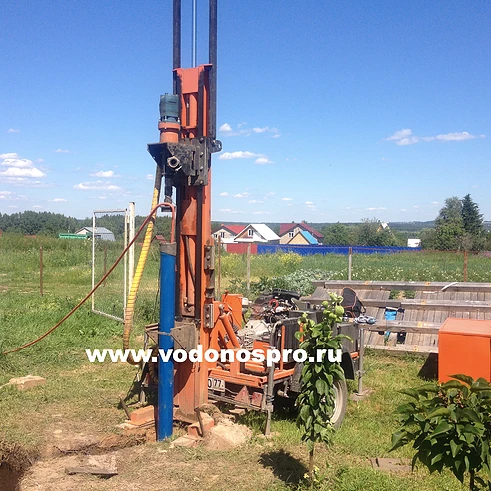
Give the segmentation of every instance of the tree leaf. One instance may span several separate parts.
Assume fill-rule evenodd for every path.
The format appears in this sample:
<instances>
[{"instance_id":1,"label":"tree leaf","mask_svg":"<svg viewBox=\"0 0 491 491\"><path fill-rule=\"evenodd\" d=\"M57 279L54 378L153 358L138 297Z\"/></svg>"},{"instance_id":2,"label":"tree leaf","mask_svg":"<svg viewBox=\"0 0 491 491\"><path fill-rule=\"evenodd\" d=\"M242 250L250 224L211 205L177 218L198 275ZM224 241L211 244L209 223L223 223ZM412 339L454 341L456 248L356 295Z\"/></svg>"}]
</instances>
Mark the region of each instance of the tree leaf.
<instances>
[{"instance_id":1,"label":"tree leaf","mask_svg":"<svg viewBox=\"0 0 491 491\"><path fill-rule=\"evenodd\" d=\"M416 389L410 388L406 388L408 389L403 389L399 391L401 393L407 395L416 399L417 400L419 400L420 394Z\"/></svg>"},{"instance_id":2,"label":"tree leaf","mask_svg":"<svg viewBox=\"0 0 491 491\"><path fill-rule=\"evenodd\" d=\"M447 432L453 428L449 423L445 421L441 421L437 426L433 432L432 431L431 436L432 438L436 436L441 435Z\"/></svg>"},{"instance_id":3,"label":"tree leaf","mask_svg":"<svg viewBox=\"0 0 491 491\"><path fill-rule=\"evenodd\" d=\"M402 429L397 431L392 434L392 445L388 452L390 452L402 446L406 443L407 431Z\"/></svg>"},{"instance_id":4,"label":"tree leaf","mask_svg":"<svg viewBox=\"0 0 491 491\"><path fill-rule=\"evenodd\" d=\"M462 444L457 444L454 440L450 440L449 447L450 445L451 453L452 457L455 458L462 447Z\"/></svg>"},{"instance_id":5,"label":"tree leaf","mask_svg":"<svg viewBox=\"0 0 491 491\"><path fill-rule=\"evenodd\" d=\"M442 389L447 390L445 389L450 389L454 388L458 389L462 389L463 385L462 383L457 380L451 380L441 385Z\"/></svg>"},{"instance_id":6,"label":"tree leaf","mask_svg":"<svg viewBox=\"0 0 491 491\"><path fill-rule=\"evenodd\" d=\"M474 383L474 379L471 377L464 374L456 374L454 375L450 375L451 378L461 381L470 386Z\"/></svg>"},{"instance_id":7,"label":"tree leaf","mask_svg":"<svg viewBox=\"0 0 491 491\"><path fill-rule=\"evenodd\" d=\"M317 391L319 395L329 395L329 387L326 381L320 378L316 380L315 385Z\"/></svg>"},{"instance_id":8,"label":"tree leaf","mask_svg":"<svg viewBox=\"0 0 491 491\"><path fill-rule=\"evenodd\" d=\"M440 408L438 408L430 412L427 416L428 420L429 419L440 416L450 416L451 412L450 408L442 407Z\"/></svg>"}]
</instances>

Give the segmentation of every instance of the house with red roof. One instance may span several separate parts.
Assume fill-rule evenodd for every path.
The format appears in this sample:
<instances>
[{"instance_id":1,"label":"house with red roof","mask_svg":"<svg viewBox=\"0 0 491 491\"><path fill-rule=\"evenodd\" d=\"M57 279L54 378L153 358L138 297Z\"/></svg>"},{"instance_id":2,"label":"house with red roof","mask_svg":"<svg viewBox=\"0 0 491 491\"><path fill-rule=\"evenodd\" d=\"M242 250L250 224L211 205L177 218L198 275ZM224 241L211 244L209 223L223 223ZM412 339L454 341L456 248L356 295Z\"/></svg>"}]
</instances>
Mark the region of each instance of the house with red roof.
<instances>
[{"instance_id":1,"label":"house with red roof","mask_svg":"<svg viewBox=\"0 0 491 491\"><path fill-rule=\"evenodd\" d=\"M280 244L287 244L291 242L294 238L296 239L302 235L303 237L302 232L307 232L307 238L310 234L317 242L321 242L324 237L323 235L311 226L304 221L300 223L294 223L280 224ZM310 239L307 243L311 243ZM296 243L301 243L300 241Z\"/></svg>"}]
</instances>

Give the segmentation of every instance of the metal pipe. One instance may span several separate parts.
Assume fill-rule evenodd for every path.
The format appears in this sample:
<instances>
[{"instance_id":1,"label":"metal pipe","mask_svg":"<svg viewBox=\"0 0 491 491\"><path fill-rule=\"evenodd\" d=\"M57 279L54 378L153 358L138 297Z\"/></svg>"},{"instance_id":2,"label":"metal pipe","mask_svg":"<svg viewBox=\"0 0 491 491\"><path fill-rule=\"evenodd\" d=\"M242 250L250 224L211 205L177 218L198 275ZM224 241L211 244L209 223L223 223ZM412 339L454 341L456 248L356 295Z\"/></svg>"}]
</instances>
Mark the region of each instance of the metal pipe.
<instances>
[{"instance_id":1,"label":"metal pipe","mask_svg":"<svg viewBox=\"0 0 491 491\"><path fill-rule=\"evenodd\" d=\"M360 326L360 343L359 350L358 383L358 390L357 394L359 395L363 395L363 369L364 347L364 330L365 329Z\"/></svg>"},{"instance_id":2,"label":"metal pipe","mask_svg":"<svg viewBox=\"0 0 491 491\"><path fill-rule=\"evenodd\" d=\"M197 67L197 4L196 6L197 0L193 0L192 5L192 67Z\"/></svg>"},{"instance_id":3,"label":"metal pipe","mask_svg":"<svg viewBox=\"0 0 491 491\"><path fill-rule=\"evenodd\" d=\"M43 248L41 245L39 250L40 254L40 296L43 296Z\"/></svg>"},{"instance_id":4,"label":"metal pipe","mask_svg":"<svg viewBox=\"0 0 491 491\"><path fill-rule=\"evenodd\" d=\"M171 330L174 326L175 318L175 286L176 276L175 272L176 260L176 243L167 243L161 245L160 284L160 320L158 340L159 350L167 352L173 348L173 340L171 336ZM157 423L157 439L160 440L166 439L172 435L173 410L173 380L174 368L172 358L165 362L162 356L159 356L158 367L158 400Z\"/></svg>"},{"instance_id":5,"label":"metal pipe","mask_svg":"<svg viewBox=\"0 0 491 491\"><path fill-rule=\"evenodd\" d=\"M173 0L173 69L181 68L181 0ZM178 88L179 80L174 70L173 76L173 94L178 94L179 92Z\"/></svg>"},{"instance_id":6,"label":"metal pipe","mask_svg":"<svg viewBox=\"0 0 491 491\"><path fill-rule=\"evenodd\" d=\"M348 256L348 281L351 281L352 279L352 247L349 247Z\"/></svg>"},{"instance_id":7,"label":"metal pipe","mask_svg":"<svg viewBox=\"0 0 491 491\"><path fill-rule=\"evenodd\" d=\"M271 423L272 413L274 409L273 403L274 401L274 379L275 365L273 362L268 371L267 381L266 402L267 419L266 421L265 436L269 436L271 433ZM271 345L269 349L275 349Z\"/></svg>"},{"instance_id":8,"label":"metal pipe","mask_svg":"<svg viewBox=\"0 0 491 491\"><path fill-rule=\"evenodd\" d=\"M95 214L96 212L94 210L92 220L92 238L91 236L92 242L92 274L91 289L94 290L95 284L95 227L96 221ZM93 312L95 308L95 298L94 294L92 294L91 299L91 308Z\"/></svg>"},{"instance_id":9,"label":"metal pipe","mask_svg":"<svg viewBox=\"0 0 491 491\"><path fill-rule=\"evenodd\" d=\"M179 68L181 65L181 0L174 0L173 3L173 69Z\"/></svg>"},{"instance_id":10,"label":"metal pipe","mask_svg":"<svg viewBox=\"0 0 491 491\"><path fill-rule=\"evenodd\" d=\"M215 140L216 137L216 116L217 94L217 0L210 0L209 5L209 64L212 64L209 74L209 99L208 130L207 135Z\"/></svg>"}]
</instances>

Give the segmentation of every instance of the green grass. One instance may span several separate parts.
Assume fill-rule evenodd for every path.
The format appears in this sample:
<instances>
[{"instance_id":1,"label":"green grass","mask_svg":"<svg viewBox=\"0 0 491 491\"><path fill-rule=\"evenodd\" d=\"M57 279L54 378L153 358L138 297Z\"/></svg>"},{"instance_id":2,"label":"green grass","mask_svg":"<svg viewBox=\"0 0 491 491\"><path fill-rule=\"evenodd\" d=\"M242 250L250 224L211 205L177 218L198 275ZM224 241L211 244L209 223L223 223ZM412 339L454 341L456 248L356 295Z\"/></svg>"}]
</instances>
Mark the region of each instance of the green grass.
<instances>
[{"instance_id":1,"label":"green grass","mask_svg":"<svg viewBox=\"0 0 491 491\"><path fill-rule=\"evenodd\" d=\"M22 393L10 387L0 388L0 441L20 443L27 448L41 448L52 440L53 430L59 427L96 434L110 433L126 417L118 407L119 397L130 388L136 369L125 364L88 364L84 348L121 348L122 324L90 313L90 306L86 305L50 336L27 350L0 357L0 386L11 378L31 374L47 377L46 385ZM365 360L366 376L363 383L374 391L368 399L357 403L350 401L345 422L329 448L319 445L316 449L319 482L317 489L344 491L367 490L465 490L449 473L431 476L422 468L411 474L388 474L372 469L369 459L376 457L411 457L410 449L404 447L389 455L390 438L397 425L394 409L405 399L397 390L422 383L418 376L423 360L415 357L396 358L377 353L368 353ZM3 234L0 238L0 346L2 350L16 347L37 337L55 324L90 290L90 249L85 242L53 239L31 239ZM272 430L278 434L269 442L259 437L263 416L255 413L245 419L257 434L245 447L227 452L175 450L171 461L182 465L156 466L156 449L150 445L135 464L128 462L125 469L134 473L145 472L161 482L200 482L195 489L251 489L286 490L309 489L303 477L307 466L308 455L295 424L294 414L282 410L274 415ZM413 253L390 256L356 256L353 262L354 278L366 280L391 280L457 281L462 279L462 257L454 254ZM334 279L346 278L347 258L339 256L315 256L289 260L279 256L255 256L252 261L252 277L285 275L299 269L331 272ZM138 321L135 326L131 346L141 348L142 325L154 316L158 269L158 253L153 251L142 285L143 291L137 302ZM245 257L225 254L222 258L222 276L226 280L245 277ZM491 281L490 258L469 256L469 281ZM43 245L45 261L45 295L41 297L38 290L39 246ZM211 481L212 477L221 471L206 473L210 469L224 469L234 477L226 481ZM113 479L100 484L100 489L124 489L127 483ZM108 283L106 296L111 303L117 295L116 282ZM144 468L147 461L153 464L151 468Z\"/></svg>"},{"instance_id":2,"label":"green grass","mask_svg":"<svg viewBox=\"0 0 491 491\"><path fill-rule=\"evenodd\" d=\"M368 255L358 254L353 256L352 271L352 280L422 281L463 281L463 253L414 251L387 255L376 254ZM347 279L348 265L348 257L334 254L306 256L300 256L290 253L285 254L275 254L255 255L251 256L251 274L252 278L279 276L290 273L294 270L320 270L326 273L326 279ZM469 255L468 262L468 282L491 282L491 258L479 255ZM246 255L223 253L221 260L221 273L224 278L246 277L247 260ZM288 260L288 256L299 256L294 260Z\"/></svg>"}]
</instances>

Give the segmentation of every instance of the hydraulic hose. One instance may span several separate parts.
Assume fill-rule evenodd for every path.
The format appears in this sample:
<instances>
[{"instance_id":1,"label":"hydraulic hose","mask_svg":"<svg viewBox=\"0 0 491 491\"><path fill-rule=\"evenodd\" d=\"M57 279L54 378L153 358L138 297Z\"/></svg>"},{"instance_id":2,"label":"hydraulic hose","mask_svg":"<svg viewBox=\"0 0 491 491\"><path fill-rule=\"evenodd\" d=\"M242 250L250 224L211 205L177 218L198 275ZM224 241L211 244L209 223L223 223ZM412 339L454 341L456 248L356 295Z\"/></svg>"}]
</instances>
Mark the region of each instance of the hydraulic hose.
<instances>
[{"instance_id":1,"label":"hydraulic hose","mask_svg":"<svg viewBox=\"0 0 491 491\"><path fill-rule=\"evenodd\" d=\"M130 291L128 296L124 319L123 336L123 349L128 351L130 344L130 337L132 329L136 299L149 251L153 237L153 233L155 222L155 213L151 213L152 218L149 220L143 243L142 249L131 285ZM151 208L153 211L159 201L162 178L162 173L161 169L157 164L156 176ZM130 353L127 359L128 364L137 365L140 363L136 362Z\"/></svg>"}]
</instances>

